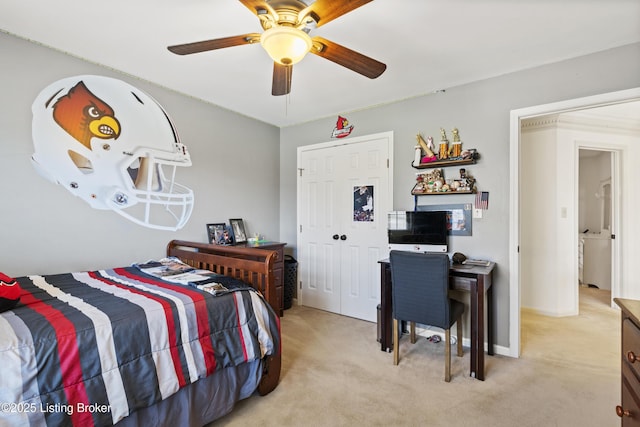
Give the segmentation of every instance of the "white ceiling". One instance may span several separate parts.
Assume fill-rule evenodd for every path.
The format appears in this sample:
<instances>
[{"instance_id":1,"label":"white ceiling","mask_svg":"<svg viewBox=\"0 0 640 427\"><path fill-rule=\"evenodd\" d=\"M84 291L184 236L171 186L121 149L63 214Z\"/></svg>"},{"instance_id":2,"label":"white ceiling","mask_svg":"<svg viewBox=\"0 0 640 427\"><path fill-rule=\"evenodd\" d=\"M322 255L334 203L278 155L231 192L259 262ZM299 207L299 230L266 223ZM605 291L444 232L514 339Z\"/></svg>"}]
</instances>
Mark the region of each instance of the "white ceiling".
<instances>
[{"instance_id":1,"label":"white ceiling","mask_svg":"<svg viewBox=\"0 0 640 427\"><path fill-rule=\"evenodd\" d=\"M318 35L386 63L388 69L377 79L371 80L315 55L309 55L294 67L291 95L280 97L271 96L272 62L260 45L246 45L186 56L173 55L165 46L261 31L257 17L237 0L63 0L49 1L27 0L0 0L0 30L143 79L277 126L286 126L430 93L442 89L640 41L640 0L375 0L315 30L311 35Z\"/></svg>"}]
</instances>

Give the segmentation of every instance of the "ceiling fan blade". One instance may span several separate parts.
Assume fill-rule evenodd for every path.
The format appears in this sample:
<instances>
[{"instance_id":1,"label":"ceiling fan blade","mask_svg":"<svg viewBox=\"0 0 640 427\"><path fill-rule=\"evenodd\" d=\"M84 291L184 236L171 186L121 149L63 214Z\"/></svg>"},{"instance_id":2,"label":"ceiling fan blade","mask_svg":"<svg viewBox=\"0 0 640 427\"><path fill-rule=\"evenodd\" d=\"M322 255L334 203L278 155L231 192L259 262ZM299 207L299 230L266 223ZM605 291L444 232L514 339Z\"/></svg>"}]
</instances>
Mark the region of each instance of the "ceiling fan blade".
<instances>
[{"instance_id":1,"label":"ceiling fan blade","mask_svg":"<svg viewBox=\"0 0 640 427\"><path fill-rule=\"evenodd\" d=\"M313 38L313 46L310 52L314 54L322 57L349 69L369 78L374 79L380 76L386 69L386 65L378 61L326 39L317 36Z\"/></svg>"},{"instance_id":2,"label":"ceiling fan blade","mask_svg":"<svg viewBox=\"0 0 640 427\"><path fill-rule=\"evenodd\" d=\"M184 55L219 49L258 42L260 39L260 33L251 33L249 34L241 35L196 42L171 46L168 47L168 50L179 55Z\"/></svg>"},{"instance_id":3,"label":"ceiling fan blade","mask_svg":"<svg viewBox=\"0 0 640 427\"><path fill-rule=\"evenodd\" d=\"M317 28L368 3L373 0L347 0L343 1L329 0L316 0L316 1L301 11L299 15L301 17L309 15L317 21Z\"/></svg>"},{"instance_id":4,"label":"ceiling fan blade","mask_svg":"<svg viewBox=\"0 0 640 427\"><path fill-rule=\"evenodd\" d=\"M292 72L293 66L291 65L284 65L274 62L273 74L272 89L272 96L279 96L289 94L291 89Z\"/></svg>"}]
</instances>

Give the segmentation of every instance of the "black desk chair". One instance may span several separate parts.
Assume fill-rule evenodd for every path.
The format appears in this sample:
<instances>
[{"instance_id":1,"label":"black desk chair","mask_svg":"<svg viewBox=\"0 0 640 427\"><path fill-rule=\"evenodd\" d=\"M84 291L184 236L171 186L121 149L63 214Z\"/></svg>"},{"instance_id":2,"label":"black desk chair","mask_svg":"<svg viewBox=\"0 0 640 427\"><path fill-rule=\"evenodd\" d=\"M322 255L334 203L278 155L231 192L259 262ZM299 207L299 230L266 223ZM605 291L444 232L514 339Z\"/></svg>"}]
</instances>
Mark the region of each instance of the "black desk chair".
<instances>
[{"instance_id":1,"label":"black desk chair","mask_svg":"<svg viewBox=\"0 0 640 427\"><path fill-rule=\"evenodd\" d=\"M390 260L392 280L393 315L393 332L394 366L399 363L399 342L398 321L405 321L410 322L411 331L411 342L415 344L415 323L434 326L445 330L445 381L450 382L451 360L450 328L457 322L457 356L462 357L462 326L461 317L464 311L464 304L448 298L449 282L449 260L447 254L432 254L397 251L390 251Z\"/></svg>"}]
</instances>

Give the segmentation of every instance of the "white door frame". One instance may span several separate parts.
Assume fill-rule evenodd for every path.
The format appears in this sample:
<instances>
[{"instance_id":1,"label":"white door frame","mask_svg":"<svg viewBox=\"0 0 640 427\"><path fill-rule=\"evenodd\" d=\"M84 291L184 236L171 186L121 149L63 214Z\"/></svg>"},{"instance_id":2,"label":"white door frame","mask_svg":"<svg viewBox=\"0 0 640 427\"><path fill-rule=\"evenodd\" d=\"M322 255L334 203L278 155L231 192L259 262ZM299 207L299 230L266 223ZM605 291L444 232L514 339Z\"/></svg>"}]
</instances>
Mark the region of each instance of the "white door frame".
<instances>
[{"instance_id":1,"label":"white door frame","mask_svg":"<svg viewBox=\"0 0 640 427\"><path fill-rule=\"evenodd\" d=\"M388 192L389 190L388 198L391 209L393 206L393 186L394 168L393 170L394 160L393 156L394 150L394 131L388 131L379 133L355 137L351 137L344 139L337 139L326 142L302 146L297 147L297 167L299 171L301 163L301 154L306 151L322 149L339 146L365 142L374 139L379 139L386 138L389 142L388 165L389 173ZM299 178L297 181L296 206L296 230L297 235L296 244L299 249L301 246L300 238L301 214L301 189ZM298 285L298 292L299 304L304 305L304 294Z\"/></svg>"},{"instance_id":2,"label":"white door frame","mask_svg":"<svg viewBox=\"0 0 640 427\"><path fill-rule=\"evenodd\" d=\"M520 357L520 331L521 327L520 316L520 297L521 293L519 252L520 232L519 192L520 184L519 180L520 172L520 123L522 119L548 114L578 110L614 104L633 100L640 99L640 88L626 90L547 104L512 110L510 116L510 199L509 232L509 279L510 284L509 321L509 355L513 357Z\"/></svg>"}]
</instances>

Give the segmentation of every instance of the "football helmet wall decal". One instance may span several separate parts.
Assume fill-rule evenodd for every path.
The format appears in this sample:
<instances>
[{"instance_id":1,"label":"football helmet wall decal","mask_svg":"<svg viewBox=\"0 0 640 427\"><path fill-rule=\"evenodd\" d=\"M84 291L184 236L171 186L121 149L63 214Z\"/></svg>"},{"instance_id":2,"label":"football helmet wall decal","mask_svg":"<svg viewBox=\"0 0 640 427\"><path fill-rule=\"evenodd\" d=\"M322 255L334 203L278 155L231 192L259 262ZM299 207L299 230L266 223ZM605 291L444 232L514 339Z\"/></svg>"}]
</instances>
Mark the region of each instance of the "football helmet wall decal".
<instances>
[{"instance_id":1,"label":"football helmet wall decal","mask_svg":"<svg viewBox=\"0 0 640 427\"><path fill-rule=\"evenodd\" d=\"M32 162L38 172L47 179L62 186L97 209L109 209L142 226L164 230L178 230L186 224L193 210L194 196L192 190L175 182L177 168L191 166L190 156L186 148L179 140L177 132L163 108L150 96L129 84L119 80L102 76L82 75L59 80L43 89L32 104L32 135L34 146Z\"/></svg>"}]
</instances>

